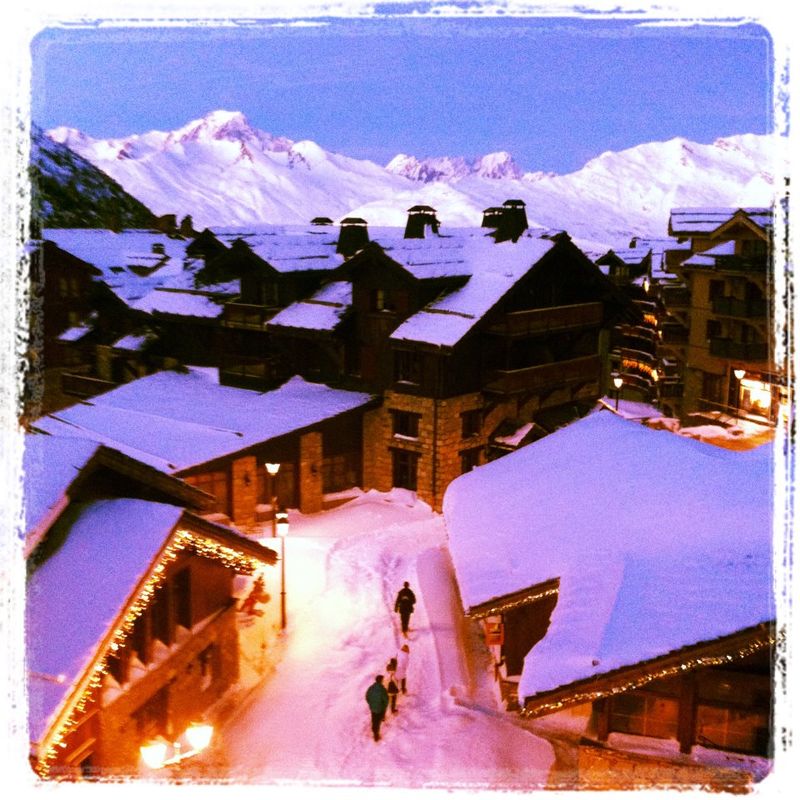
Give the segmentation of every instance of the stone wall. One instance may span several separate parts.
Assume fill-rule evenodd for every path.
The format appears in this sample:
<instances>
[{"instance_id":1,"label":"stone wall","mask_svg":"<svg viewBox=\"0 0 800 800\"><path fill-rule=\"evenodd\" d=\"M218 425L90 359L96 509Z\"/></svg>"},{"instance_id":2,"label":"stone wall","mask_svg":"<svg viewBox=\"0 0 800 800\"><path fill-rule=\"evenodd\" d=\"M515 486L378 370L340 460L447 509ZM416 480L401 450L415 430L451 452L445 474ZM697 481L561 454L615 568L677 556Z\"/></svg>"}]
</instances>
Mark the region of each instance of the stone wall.
<instances>
[{"instance_id":1,"label":"stone wall","mask_svg":"<svg viewBox=\"0 0 800 800\"><path fill-rule=\"evenodd\" d=\"M236 525L246 528L254 525L256 521L256 511L258 484L256 471L258 467L255 456L251 455L242 457L233 461L230 468L231 502L231 518Z\"/></svg>"},{"instance_id":2,"label":"stone wall","mask_svg":"<svg viewBox=\"0 0 800 800\"><path fill-rule=\"evenodd\" d=\"M323 485L322 478L323 438L321 433L313 431L300 436L299 485L300 511L304 513L315 513L321 511L323 507Z\"/></svg>"}]
</instances>

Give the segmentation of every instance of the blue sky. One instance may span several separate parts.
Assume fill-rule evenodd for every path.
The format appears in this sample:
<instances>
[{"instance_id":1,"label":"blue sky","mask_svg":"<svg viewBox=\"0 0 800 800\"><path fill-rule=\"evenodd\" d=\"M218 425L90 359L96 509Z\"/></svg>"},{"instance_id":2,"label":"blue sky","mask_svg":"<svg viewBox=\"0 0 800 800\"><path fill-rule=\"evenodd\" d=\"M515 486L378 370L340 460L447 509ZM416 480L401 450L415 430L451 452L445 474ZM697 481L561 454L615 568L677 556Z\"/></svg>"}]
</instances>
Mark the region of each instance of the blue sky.
<instances>
[{"instance_id":1,"label":"blue sky","mask_svg":"<svg viewBox=\"0 0 800 800\"><path fill-rule=\"evenodd\" d=\"M252 26L221 28L49 28L31 41L32 65L31 117L42 128L68 125L100 138L176 128L215 109L241 110L255 127L296 140L311 139L327 149L384 164L399 152L420 156L455 155L470 157L507 149L524 170L571 172L599 153L679 136L703 143L737 133L766 133L772 129L772 51L768 32L757 26L662 27L599 19L374 19L330 20L321 27Z\"/></svg>"}]
</instances>

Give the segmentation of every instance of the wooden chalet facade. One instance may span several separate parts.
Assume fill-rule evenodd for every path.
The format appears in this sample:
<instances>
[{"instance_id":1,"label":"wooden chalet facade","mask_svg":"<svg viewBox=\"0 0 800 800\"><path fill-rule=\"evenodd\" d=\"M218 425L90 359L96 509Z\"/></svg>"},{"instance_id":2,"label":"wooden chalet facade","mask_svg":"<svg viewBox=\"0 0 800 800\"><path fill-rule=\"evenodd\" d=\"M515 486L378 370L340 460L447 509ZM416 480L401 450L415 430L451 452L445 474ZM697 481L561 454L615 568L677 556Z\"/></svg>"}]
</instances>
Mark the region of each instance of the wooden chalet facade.
<instances>
[{"instance_id":1,"label":"wooden chalet facade","mask_svg":"<svg viewBox=\"0 0 800 800\"><path fill-rule=\"evenodd\" d=\"M670 221L670 232L691 242L691 254L674 267L681 283L662 287L660 294L668 316L662 325L660 349L663 358L674 363L679 391L663 395L661 404L667 413L687 419L694 414L709 414L735 418L740 415L770 425L776 424L779 406L786 396L786 378L781 365L775 362L774 317L771 301L770 257L772 245L772 213L770 209L674 209Z\"/></svg>"},{"instance_id":2,"label":"wooden chalet facade","mask_svg":"<svg viewBox=\"0 0 800 800\"><path fill-rule=\"evenodd\" d=\"M31 475L25 487L31 523L26 542L28 567L26 615L29 716L32 767L41 778L61 780L117 779L141 776L140 747L155 737L178 742L191 723L213 723L219 702L236 684L239 674L239 650L234 579L275 563L277 554L228 528L203 520L197 513L208 511L208 497L180 481L111 449L84 440L28 435L26 461Z\"/></svg>"},{"instance_id":3,"label":"wooden chalet facade","mask_svg":"<svg viewBox=\"0 0 800 800\"><path fill-rule=\"evenodd\" d=\"M398 259L399 246L383 248L373 242L347 261L333 276L352 283L352 308L341 329L336 332L347 369L345 381L383 395L383 405L365 418L364 476L367 485L384 491L394 486L412 490L435 508L440 508L445 489L452 479L486 461L494 432L510 420L526 423L547 410L560 408L577 417L602 393L608 347L608 330L630 305L566 236L553 241L539 240L533 260L525 263L524 240L497 245L483 239L480 262L467 265L446 263L453 256L439 255L443 269L416 267L414 250ZM491 306L475 313L459 310L459 293L468 298L483 269L492 270L492 247L519 248L519 255L507 249L503 256L515 261L516 273L501 290L486 287ZM464 332L455 341L442 343L436 331L456 320ZM440 301L453 300L452 309L439 308Z\"/></svg>"}]
</instances>

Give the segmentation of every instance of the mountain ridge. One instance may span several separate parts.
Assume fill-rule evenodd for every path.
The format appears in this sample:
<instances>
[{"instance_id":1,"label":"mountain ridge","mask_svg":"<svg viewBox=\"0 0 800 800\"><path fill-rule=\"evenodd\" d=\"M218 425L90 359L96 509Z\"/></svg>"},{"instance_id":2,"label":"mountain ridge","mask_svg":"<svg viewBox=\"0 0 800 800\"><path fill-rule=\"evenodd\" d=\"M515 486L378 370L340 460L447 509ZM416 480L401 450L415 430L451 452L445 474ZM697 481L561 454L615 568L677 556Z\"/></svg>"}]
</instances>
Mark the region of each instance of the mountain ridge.
<instances>
[{"instance_id":1,"label":"mountain ridge","mask_svg":"<svg viewBox=\"0 0 800 800\"><path fill-rule=\"evenodd\" d=\"M157 214L190 214L198 227L214 227L268 223L307 223L313 216L340 218L351 215L364 217L370 225L403 225L408 207L422 203L435 207L444 226L481 225L483 209L516 197L525 201L530 224L568 230L573 236L605 246L615 246L632 235L665 235L670 206L751 206L772 204L777 143L773 136L750 134L721 137L708 146L677 137L665 142L649 142L619 151L605 151L572 173L523 172L508 152L500 151L469 160L462 156L419 157L400 153L383 166L327 150L311 140L294 140L255 129L241 112L217 110L172 131L154 131L109 139L93 139L80 131L62 126L47 132L51 138L73 150L105 173Z\"/></svg>"}]
</instances>

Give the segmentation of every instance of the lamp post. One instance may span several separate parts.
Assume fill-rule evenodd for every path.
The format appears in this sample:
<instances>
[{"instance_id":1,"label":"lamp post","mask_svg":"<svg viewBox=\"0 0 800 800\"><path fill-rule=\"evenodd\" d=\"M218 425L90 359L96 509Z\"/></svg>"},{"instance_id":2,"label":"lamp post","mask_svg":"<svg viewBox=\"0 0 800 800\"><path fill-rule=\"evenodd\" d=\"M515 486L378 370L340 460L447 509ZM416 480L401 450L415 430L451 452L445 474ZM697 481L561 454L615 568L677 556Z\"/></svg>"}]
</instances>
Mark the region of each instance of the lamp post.
<instances>
[{"instance_id":1,"label":"lamp post","mask_svg":"<svg viewBox=\"0 0 800 800\"><path fill-rule=\"evenodd\" d=\"M281 589L280 593L281 597L281 630L285 630L287 621L286 614L286 605L285 598L286 594L285 587L285 541L289 531L288 512L280 512L276 515L277 519L276 526L278 535L281 541Z\"/></svg>"},{"instance_id":2,"label":"lamp post","mask_svg":"<svg viewBox=\"0 0 800 800\"><path fill-rule=\"evenodd\" d=\"M736 380L736 388L735 392L736 396L736 400L735 407L736 411L735 415L737 420L740 418L740 404L741 382L745 375L745 369L734 369L733 374Z\"/></svg>"},{"instance_id":3,"label":"lamp post","mask_svg":"<svg viewBox=\"0 0 800 800\"><path fill-rule=\"evenodd\" d=\"M275 478L280 468L280 463L274 463L266 462L265 467L269 476L269 489L272 517L272 538L276 537L276 526L277 498L275 488Z\"/></svg>"},{"instance_id":4,"label":"lamp post","mask_svg":"<svg viewBox=\"0 0 800 800\"><path fill-rule=\"evenodd\" d=\"M617 373L612 373L612 377L614 386L616 390L615 405L615 411L618 411L619 398L620 394L620 390L623 384L623 378Z\"/></svg>"}]
</instances>

